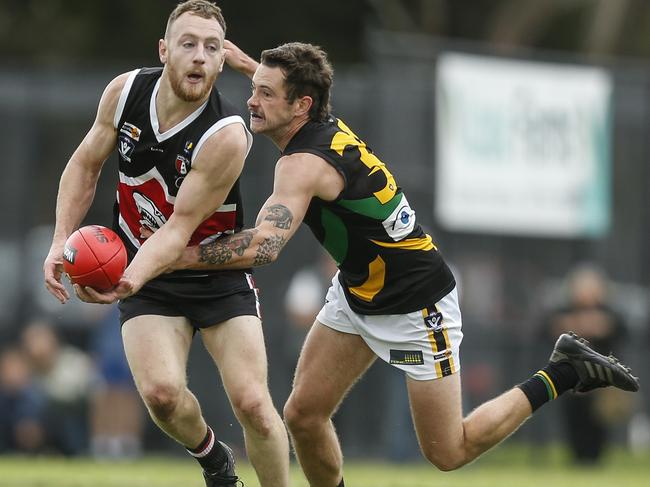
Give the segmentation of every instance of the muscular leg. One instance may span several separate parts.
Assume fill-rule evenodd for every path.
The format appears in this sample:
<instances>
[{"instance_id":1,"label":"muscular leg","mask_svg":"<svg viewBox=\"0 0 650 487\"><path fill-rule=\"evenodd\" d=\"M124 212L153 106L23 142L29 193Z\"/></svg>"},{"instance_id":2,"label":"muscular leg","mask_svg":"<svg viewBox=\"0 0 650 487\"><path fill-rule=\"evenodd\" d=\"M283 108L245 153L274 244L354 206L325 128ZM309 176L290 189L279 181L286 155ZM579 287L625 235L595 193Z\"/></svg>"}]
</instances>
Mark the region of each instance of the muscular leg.
<instances>
[{"instance_id":1,"label":"muscular leg","mask_svg":"<svg viewBox=\"0 0 650 487\"><path fill-rule=\"evenodd\" d=\"M464 419L462 415L460 377L457 373L440 379L425 381L418 381L408 378L407 383L413 419L422 452L429 461L441 470L452 470L467 464L514 432L533 412L528 400L520 389L514 388L480 406Z\"/></svg>"},{"instance_id":2,"label":"muscular leg","mask_svg":"<svg viewBox=\"0 0 650 487\"><path fill-rule=\"evenodd\" d=\"M342 455L339 443L331 418L346 393L356 381L374 361L376 357L359 336L335 331L316 321L307 337L297 365L293 389L284 409L284 416L291 434L296 455L311 487L334 487L342 480Z\"/></svg>"},{"instance_id":3,"label":"muscular leg","mask_svg":"<svg viewBox=\"0 0 650 487\"><path fill-rule=\"evenodd\" d=\"M235 414L243 427L248 456L256 471L261 485L265 487L286 487L289 483L289 450L287 434L283 423L272 402L267 383L267 361L262 328L259 319L253 316L240 316L224 322L217 326L201 330L204 343L220 371L224 385Z\"/></svg>"},{"instance_id":4,"label":"muscular leg","mask_svg":"<svg viewBox=\"0 0 650 487\"><path fill-rule=\"evenodd\" d=\"M203 440L207 428L197 400L187 387L186 376L186 366L192 335L192 329L185 318L145 315L130 319L122 326L122 336L128 362L138 390L154 422L168 435L186 447L193 447Z\"/></svg>"}]
</instances>

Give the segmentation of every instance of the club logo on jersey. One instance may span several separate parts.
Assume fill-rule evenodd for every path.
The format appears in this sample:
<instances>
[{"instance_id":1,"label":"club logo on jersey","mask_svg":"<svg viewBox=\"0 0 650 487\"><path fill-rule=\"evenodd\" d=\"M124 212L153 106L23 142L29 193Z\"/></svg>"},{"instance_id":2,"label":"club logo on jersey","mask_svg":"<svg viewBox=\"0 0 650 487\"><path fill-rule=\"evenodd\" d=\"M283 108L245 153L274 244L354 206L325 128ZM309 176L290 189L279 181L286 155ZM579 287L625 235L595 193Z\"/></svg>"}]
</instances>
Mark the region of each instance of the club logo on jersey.
<instances>
[{"instance_id":1,"label":"club logo on jersey","mask_svg":"<svg viewBox=\"0 0 650 487\"><path fill-rule=\"evenodd\" d=\"M71 264L74 264L77 251L77 249L70 247L65 246L63 253L63 258Z\"/></svg>"},{"instance_id":2,"label":"club logo on jersey","mask_svg":"<svg viewBox=\"0 0 650 487\"><path fill-rule=\"evenodd\" d=\"M135 146L133 142L126 136L120 134L118 141L118 150L122 158L128 162L131 162L131 156L134 150Z\"/></svg>"},{"instance_id":3,"label":"club logo on jersey","mask_svg":"<svg viewBox=\"0 0 650 487\"><path fill-rule=\"evenodd\" d=\"M415 212L410 206L405 196L402 194L399 196L401 200L393 212L382 222L385 229L389 236L395 241L399 241L408 236L414 230L416 219Z\"/></svg>"},{"instance_id":4,"label":"club logo on jersey","mask_svg":"<svg viewBox=\"0 0 650 487\"><path fill-rule=\"evenodd\" d=\"M443 327L442 323L443 319L442 313L438 312L433 312L424 318L425 325L430 329L431 329L435 332L439 332L442 331Z\"/></svg>"},{"instance_id":5,"label":"club logo on jersey","mask_svg":"<svg viewBox=\"0 0 650 487\"><path fill-rule=\"evenodd\" d=\"M190 168L190 161L185 157L181 155L177 155L176 157L175 164L176 171L181 175L183 176L187 174Z\"/></svg>"},{"instance_id":6,"label":"club logo on jersey","mask_svg":"<svg viewBox=\"0 0 650 487\"><path fill-rule=\"evenodd\" d=\"M120 129L120 133L125 135L135 141L139 141L141 133L140 129L132 124L125 122Z\"/></svg>"},{"instance_id":7,"label":"club logo on jersey","mask_svg":"<svg viewBox=\"0 0 650 487\"><path fill-rule=\"evenodd\" d=\"M423 365L424 361L422 351L416 350L398 350L390 349L390 364L403 365Z\"/></svg>"},{"instance_id":8,"label":"club logo on jersey","mask_svg":"<svg viewBox=\"0 0 650 487\"><path fill-rule=\"evenodd\" d=\"M166 221L164 214L160 210L153 201L143 194L133 191L133 198L141 217L139 223L154 230L162 227Z\"/></svg>"}]
</instances>

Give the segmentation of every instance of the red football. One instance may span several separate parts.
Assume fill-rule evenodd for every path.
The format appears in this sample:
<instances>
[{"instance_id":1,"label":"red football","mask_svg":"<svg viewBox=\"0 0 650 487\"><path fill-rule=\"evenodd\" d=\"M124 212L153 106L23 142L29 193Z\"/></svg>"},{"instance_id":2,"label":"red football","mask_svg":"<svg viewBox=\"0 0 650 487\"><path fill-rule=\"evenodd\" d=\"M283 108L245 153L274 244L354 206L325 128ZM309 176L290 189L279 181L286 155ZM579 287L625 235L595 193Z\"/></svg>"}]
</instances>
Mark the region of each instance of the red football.
<instances>
[{"instance_id":1,"label":"red football","mask_svg":"<svg viewBox=\"0 0 650 487\"><path fill-rule=\"evenodd\" d=\"M89 225L81 228L70 235L65 244L63 259L64 269L73 283L91 287L100 291L105 291L114 287L119 281L122 276L127 264L127 255L125 247L122 241L116 233L110 229L99 225Z\"/></svg>"}]
</instances>

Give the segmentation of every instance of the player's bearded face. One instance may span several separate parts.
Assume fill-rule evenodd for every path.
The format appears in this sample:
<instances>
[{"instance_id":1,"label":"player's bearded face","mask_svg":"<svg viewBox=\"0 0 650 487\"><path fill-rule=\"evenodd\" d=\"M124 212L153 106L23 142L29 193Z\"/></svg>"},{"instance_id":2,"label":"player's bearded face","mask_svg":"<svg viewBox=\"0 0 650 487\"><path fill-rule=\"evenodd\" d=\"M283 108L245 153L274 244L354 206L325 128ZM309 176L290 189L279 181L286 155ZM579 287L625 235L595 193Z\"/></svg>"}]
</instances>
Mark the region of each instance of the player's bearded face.
<instances>
[{"instance_id":1,"label":"player's bearded face","mask_svg":"<svg viewBox=\"0 0 650 487\"><path fill-rule=\"evenodd\" d=\"M223 30L216 20L203 18L189 13L184 13L173 23L161 47L161 59L166 65L166 70L171 87L176 96L187 102L199 101L207 97L223 65L225 53L223 46Z\"/></svg>"},{"instance_id":2,"label":"player's bearded face","mask_svg":"<svg viewBox=\"0 0 650 487\"><path fill-rule=\"evenodd\" d=\"M184 101L189 102L193 102L201 100L207 96L211 89L217 77L218 73L216 70L211 73L207 73L205 67L201 67L197 66L187 69L176 66L170 61L168 70L170 83L175 95Z\"/></svg>"}]
</instances>

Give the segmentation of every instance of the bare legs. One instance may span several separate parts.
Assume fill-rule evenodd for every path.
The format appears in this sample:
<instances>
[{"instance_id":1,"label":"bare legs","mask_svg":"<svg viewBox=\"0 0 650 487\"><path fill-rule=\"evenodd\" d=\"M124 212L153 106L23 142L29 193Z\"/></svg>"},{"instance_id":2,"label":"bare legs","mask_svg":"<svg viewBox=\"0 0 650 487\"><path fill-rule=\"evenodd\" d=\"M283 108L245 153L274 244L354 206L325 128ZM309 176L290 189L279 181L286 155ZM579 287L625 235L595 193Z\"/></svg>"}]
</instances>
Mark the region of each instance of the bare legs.
<instances>
[{"instance_id":1,"label":"bare legs","mask_svg":"<svg viewBox=\"0 0 650 487\"><path fill-rule=\"evenodd\" d=\"M235 414L243 427L249 459L255 468L262 487L283 487L288 485L288 441L284 426L272 403L267 384L267 365L262 330L258 317L241 316L201 331L204 344L220 370L224 385ZM186 365L192 337L192 329L184 318L153 316L139 316L124 323L122 331L126 354L139 392L154 422L166 433L184 446L193 448L203 440L207 429L198 401L187 387L186 376Z\"/></svg>"},{"instance_id":2,"label":"bare legs","mask_svg":"<svg viewBox=\"0 0 650 487\"><path fill-rule=\"evenodd\" d=\"M311 487L336 487L340 481L342 476L342 455L339 443L331 418L345 394L374 361L376 357L359 336L337 332L316 322L308 335L298 363L293 390L284 409L284 416L293 440L293 445L299 462L309 482Z\"/></svg>"},{"instance_id":3,"label":"bare legs","mask_svg":"<svg viewBox=\"0 0 650 487\"><path fill-rule=\"evenodd\" d=\"M530 405L522 391L515 388L481 405L465 418L462 418L460 377L458 373L443 378L429 381L407 380L412 415L421 450L424 456L433 464L441 470L452 470L467 464L514 432L533 413Z\"/></svg>"},{"instance_id":4,"label":"bare legs","mask_svg":"<svg viewBox=\"0 0 650 487\"><path fill-rule=\"evenodd\" d=\"M223 382L234 412L243 428L248 456L257 473L262 487L283 487L289 484L289 449L287 433L283 423L271 400L267 384L267 360L261 324L258 318L251 316L241 316L227 321L218 326L202 330L202 336L205 345L220 370Z\"/></svg>"},{"instance_id":5,"label":"bare legs","mask_svg":"<svg viewBox=\"0 0 650 487\"><path fill-rule=\"evenodd\" d=\"M186 378L186 366L193 329L182 318L145 315L134 318L123 324L122 333L126 355L138 390L154 422L168 435L183 445L192 447L199 444L204 438L207 427L201 413L200 407L195 397L187 387Z\"/></svg>"},{"instance_id":6,"label":"bare legs","mask_svg":"<svg viewBox=\"0 0 650 487\"><path fill-rule=\"evenodd\" d=\"M297 366L294 388L283 411L298 459L311 487L336 487L342 478L342 453L331 418L346 393L374 361L375 355L358 335L340 333L316 322L308 335ZM452 470L468 463L515 431L531 414L530 404L520 389L513 389L479 407L466 418L462 417L459 373L441 379L426 381L407 380L413 419L423 455L440 470Z\"/></svg>"}]
</instances>

